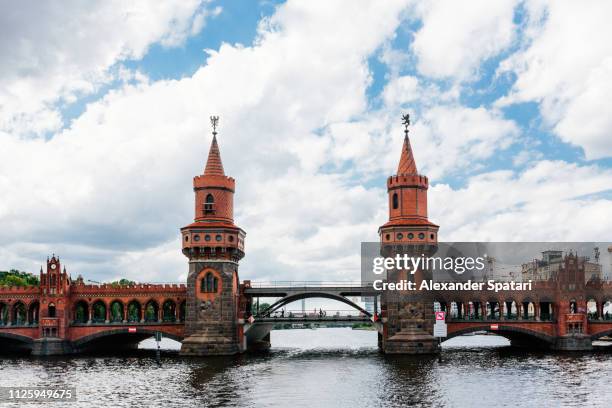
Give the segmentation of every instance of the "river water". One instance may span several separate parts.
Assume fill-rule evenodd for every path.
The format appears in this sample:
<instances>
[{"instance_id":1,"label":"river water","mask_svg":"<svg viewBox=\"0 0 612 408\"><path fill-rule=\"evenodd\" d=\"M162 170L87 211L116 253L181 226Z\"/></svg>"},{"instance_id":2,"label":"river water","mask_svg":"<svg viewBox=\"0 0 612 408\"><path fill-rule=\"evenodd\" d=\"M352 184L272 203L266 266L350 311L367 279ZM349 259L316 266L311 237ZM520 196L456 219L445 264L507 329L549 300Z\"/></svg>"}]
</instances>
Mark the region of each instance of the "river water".
<instances>
[{"instance_id":1,"label":"river water","mask_svg":"<svg viewBox=\"0 0 612 408\"><path fill-rule=\"evenodd\" d=\"M494 336L466 336L453 339L443 344L442 361L435 357L390 357L379 354L376 347L376 332L335 328L272 331L272 351L265 355L244 355L231 358L185 359L170 351L179 344L165 341L161 365L157 364L150 349L122 355L94 355L44 359L4 356L0 357L0 386L76 387L78 401L66 407L176 407L180 406L203 407L393 407L421 406L472 407L612 407L612 352L578 353L537 352L511 349L505 339ZM154 341L143 342L144 347L154 346ZM34 406L33 403L12 406ZM59 403L50 406L63 406Z\"/></svg>"}]
</instances>

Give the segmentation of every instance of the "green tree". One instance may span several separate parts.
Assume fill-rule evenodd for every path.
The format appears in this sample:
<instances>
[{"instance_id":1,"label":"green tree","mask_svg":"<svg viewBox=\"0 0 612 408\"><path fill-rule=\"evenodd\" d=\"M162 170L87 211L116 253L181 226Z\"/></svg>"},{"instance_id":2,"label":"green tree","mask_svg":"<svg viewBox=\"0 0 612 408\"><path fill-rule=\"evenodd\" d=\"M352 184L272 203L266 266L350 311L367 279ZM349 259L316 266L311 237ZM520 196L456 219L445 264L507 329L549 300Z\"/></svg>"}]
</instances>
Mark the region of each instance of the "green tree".
<instances>
[{"instance_id":1,"label":"green tree","mask_svg":"<svg viewBox=\"0 0 612 408\"><path fill-rule=\"evenodd\" d=\"M122 286L135 285L136 283L136 282L125 278L121 278L121 279L107 283L113 286Z\"/></svg>"},{"instance_id":2,"label":"green tree","mask_svg":"<svg viewBox=\"0 0 612 408\"><path fill-rule=\"evenodd\" d=\"M7 271L0 271L0 286L22 286L38 285L39 281L38 277L26 272L19 271L14 269Z\"/></svg>"},{"instance_id":3,"label":"green tree","mask_svg":"<svg viewBox=\"0 0 612 408\"><path fill-rule=\"evenodd\" d=\"M266 303L259 303L259 314L260 314L270 307L270 304ZM252 308L252 310L254 314L258 314L257 307L257 302L254 302Z\"/></svg>"}]
</instances>

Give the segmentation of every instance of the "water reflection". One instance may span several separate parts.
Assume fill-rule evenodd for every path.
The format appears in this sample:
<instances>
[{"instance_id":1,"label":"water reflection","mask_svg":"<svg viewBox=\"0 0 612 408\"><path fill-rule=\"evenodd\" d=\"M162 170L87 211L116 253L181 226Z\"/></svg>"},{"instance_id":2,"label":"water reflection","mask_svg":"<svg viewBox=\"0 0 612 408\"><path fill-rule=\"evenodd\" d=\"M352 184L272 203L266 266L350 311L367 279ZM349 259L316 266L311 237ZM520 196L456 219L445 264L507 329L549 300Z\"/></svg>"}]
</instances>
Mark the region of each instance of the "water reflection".
<instances>
[{"instance_id":1,"label":"water reflection","mask_svg":"<svg viewBox=\"0 0 612 408\"><path fill-rule=\"evenodd\" d=\"M436 356L382 356L376 350L376 333L346 329L274 331L272 335L273 352L263 355L244 355L231 358L184 359L166 350L161 366L157 365L150 350L121 355L95 355L66 358L38 359L26 357L0 357L0 385L77 386L79 403L70 406L142 406L169 407L189 405L207 407L227 406L244 407L282 407L441 406L457 407L472 406L610 406L612 399L609 382L612 371L612 353L559 354L516 350L501 346L508 344L502 339L491 336L474 336L454 339L445 344L441 363Z\"/></svg>"}]
</instances>

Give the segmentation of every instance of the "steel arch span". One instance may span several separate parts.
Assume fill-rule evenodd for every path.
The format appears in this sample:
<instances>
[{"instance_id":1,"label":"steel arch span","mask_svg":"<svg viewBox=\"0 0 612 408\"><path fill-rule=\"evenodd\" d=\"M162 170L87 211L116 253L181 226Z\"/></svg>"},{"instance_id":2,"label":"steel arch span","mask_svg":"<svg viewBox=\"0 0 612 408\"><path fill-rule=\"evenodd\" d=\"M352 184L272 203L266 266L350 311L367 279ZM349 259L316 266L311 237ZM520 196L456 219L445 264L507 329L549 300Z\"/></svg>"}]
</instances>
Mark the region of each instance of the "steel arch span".
<instances>
[{"instance_id":1,"label":"steel arch span","mask_svg":"<svg viewBox=\"0 0 612 408\"><path fill-rule=\"evenodd\" d=\"M346 297L336 293L325 292L321 291L322 292L305 291L305 292L288 295L275 302L265 310L260 312L260 315L269 315L284 306L290 303L304 299L311 298L322 298L339 301L345 304L369 317L373 315Z\"/></svg>"}]
</instances>

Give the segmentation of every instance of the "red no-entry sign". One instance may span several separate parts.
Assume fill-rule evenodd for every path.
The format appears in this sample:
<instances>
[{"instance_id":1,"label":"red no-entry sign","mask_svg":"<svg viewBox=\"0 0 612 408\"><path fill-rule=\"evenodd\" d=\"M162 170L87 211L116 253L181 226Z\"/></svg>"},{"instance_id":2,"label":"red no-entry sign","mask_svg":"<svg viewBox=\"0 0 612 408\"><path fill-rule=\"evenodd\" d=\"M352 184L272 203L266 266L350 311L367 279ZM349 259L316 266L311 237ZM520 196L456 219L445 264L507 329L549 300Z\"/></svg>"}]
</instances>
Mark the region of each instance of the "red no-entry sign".
<instances>
[{"instance_id":1,"label":"red no-entry sign","mask_svg":"<svg viewBox=\"0 0 612 408\"><path fill-rule=\"evenodd\" d=\"M491 324L490 327L491 330L498 330L499 328L498 324Z\"/></svg>"},{"instance_id":2,"label":"red no-entry sign","mask_svg":"<svg viewBox=\"0 0 612 408\"><path fill-rule=\"evenodd\" d=\"M135 333L137 332L137 328L135 327L129 327L128 329L128 333Z\"/></svg>"}]
</instances>

